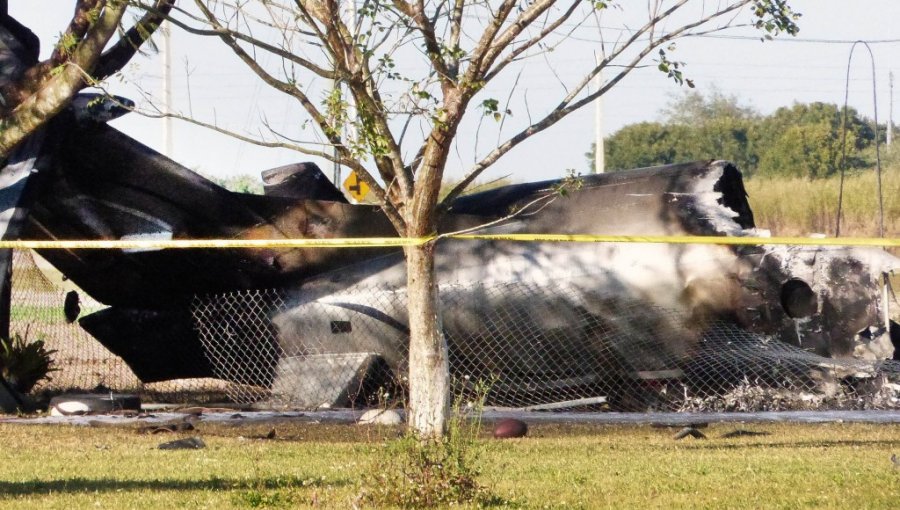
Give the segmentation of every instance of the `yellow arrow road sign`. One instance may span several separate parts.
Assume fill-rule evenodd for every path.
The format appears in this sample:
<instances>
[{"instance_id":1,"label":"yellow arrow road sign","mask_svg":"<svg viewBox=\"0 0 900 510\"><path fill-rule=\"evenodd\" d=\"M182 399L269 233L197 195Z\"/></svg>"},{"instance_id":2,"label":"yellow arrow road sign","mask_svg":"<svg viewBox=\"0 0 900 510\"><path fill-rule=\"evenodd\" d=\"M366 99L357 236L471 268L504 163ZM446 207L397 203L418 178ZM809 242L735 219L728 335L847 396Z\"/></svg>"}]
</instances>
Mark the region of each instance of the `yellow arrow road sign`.
<instances>
[{"instance_id":1,"label":"yellow arrow road sign","mask_svg":"<svg viewBox=\"0 0 900 510\"><path fill-rule=\"evenodd\" d=\"M354 170L344 181L343 184L344 189L346 189L350 196L358 202L361 202L369 192L369 185L362 181Z\"/></svg>"}]
</instances>

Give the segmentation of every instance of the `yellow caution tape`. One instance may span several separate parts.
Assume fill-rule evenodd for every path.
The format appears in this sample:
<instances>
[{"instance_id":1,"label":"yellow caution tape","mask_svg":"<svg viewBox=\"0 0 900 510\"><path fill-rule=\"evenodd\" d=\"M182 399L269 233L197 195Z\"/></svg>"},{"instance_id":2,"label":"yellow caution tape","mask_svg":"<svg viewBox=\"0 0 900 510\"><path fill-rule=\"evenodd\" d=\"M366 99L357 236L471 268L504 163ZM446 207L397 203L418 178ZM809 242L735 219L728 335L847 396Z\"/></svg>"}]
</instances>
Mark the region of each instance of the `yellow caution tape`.
<instances>
[{"instance_id":1,"label":"yellow caution tape","mask_svg":"<svg viewBox=\"0 0 900 510\"><path fill-rule=\"evenodd\" d=\"M10 240L0 241L0 249L112 249L135 250L176 249L241 248L261 249L266 248L313 248L392 247L413 246L425 243L434 238L342 238L320 239L216 239L140 240L22 240L16 241Z\"/></svg>"},{"instance_id":2,"label":"yellow caution tape","mask_svg":"<svg viewBox=\"0 0 900 510\"><path fill-rule=\"evenodd\" d=\"M195 239L172 240L136 239L122 240L14 240L0 241L0 249L111 249L134 250L234 248L262 249L267 248L374 248L415 246L434 241L438 237L409 238L393 237L372 238L292 239ZM674 236L590 235L540 234L453 234L441 237L462 240L484 240L526 242L620 243L649 243L723 245L759 245L900 247L900 238L849 238L777 237Z\"/></svg>"},{"instance_id":3,"label":"yellow caution tape","mask_svg":"<svg viewBox=\"0 0 900 510\"><path fill-rule=\"evenodd\" d=\"M472 235L454 235L449 237L457 239L504 240L509 241L552 242L630 243L732 245L783 245L806 246L845 246L900 247L900 239L880 238L827 238L805 237L749 237L701 236L645 236L623 235L575 235L553 234L514 234L482 235L474 234Z\"/></svg>"}]
</instances>

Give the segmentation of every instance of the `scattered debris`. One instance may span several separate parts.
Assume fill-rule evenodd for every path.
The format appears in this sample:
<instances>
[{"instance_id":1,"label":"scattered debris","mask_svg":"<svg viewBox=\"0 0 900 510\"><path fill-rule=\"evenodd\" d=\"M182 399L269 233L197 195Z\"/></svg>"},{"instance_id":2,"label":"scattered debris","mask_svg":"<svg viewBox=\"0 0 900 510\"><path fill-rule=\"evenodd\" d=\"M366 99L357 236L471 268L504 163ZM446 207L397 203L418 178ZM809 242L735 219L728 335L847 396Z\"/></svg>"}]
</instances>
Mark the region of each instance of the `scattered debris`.
<instances>
[{"instance_id":1,"label":"scattered debris","mask_svg":"<svg viewBox=\"0 0 900 510\"><path fill-rule=\"evenodd\" d=\"M79 294L75 290L71 290L65 295L64 306L64 315L67 323L74 323L81 311Z\"/></svg>"},{"instance_id":2,"label":"scattered debris","mask_svg":"<svg viewBox=\"0 0 900 510\"><path fill-rule=\"evenodd\" d=\"M719 437L726 439L739 437L762 436L771 435L767 432L763 432L741 429L737 429L723 434Z\"/></svg>"},{"instance_id":3,"label":"scattered debris","mask_svg":"<svg viewBox=\"0 0 900 510\"><path fill-rule=\"evenodd\" d=\"M589 397L577 399L521 407L520 410L525 411L552 411L590 406L594 406L607 403L607 397L603 396L597 397Z\"/></svg>"},{"instance_id":4,"label":"scattered debris","mask_svg":"<svg viewBox=\"0 0 900 510\"><path fill-rule=\"evenodd\" d=\"M277 430L273 427L269 432L264 435L237 436L240 441L248 440L275 440L277 437Z\"/></svg>"},{"instance_id":5,"label":"scattered debris","mask_svg":"<svg viewBox=\"0 0 900 510\"><path fill-rule=\"evenodd\" d=\"M232 408L216 407L210 407L190 406L192 407L187 407L176 409L175 408L175 412L183 414L193 415L198 416L203 414L216 413L231 413L236 410Z\"/></svg>"},{"instance_id":6,"label":"scattered debris","mask_svg":"<svg viewBox=\"0 0 900 510\"><path fill-rule=\"evenodd\" d=\"M195 449L201 449L206 447L205 442L199 437L194 436L160 444L157 449L166 450Z\"/></svg>"},{"instance_id":7,"label":"scattered debris","mask_svg":"<svg viewBox=\"0 0 900 510\"><path fill-rule=\"evenodd\" d=\"M153 417L153 415L149 413L132 409L123 409L121 410L116 410L108 412L102 414L107 414L113 416L121 416L125 418L144 418Z\"/></svg>"},{"instance_id":8,"label":"scattered debris","mask_svg":"<svg viewBox=\"0 0 900 510\"><path fill-rule=\"evenodd\" d=\"M694 427L684 427L677 433L673 437L674 440L679 440L684 438L688 436L698 439L706 439L706 436L701 431Z\"/></svg>"},{"instance_id":9,"label":"scattered debris","mask_svg":"<svg viewBox=\"0 0 900 510\"><path fill-rule=\"evenodd\" d=\"M370 409L363 414L358 420L358 424L363 425L369 425L373 424L378 425L398 425L403 423L403 419L397 411L389 409Z\"/></svg>"},{"instance_id":10,"label":"scattered debris","mask_svg":"<svg viewBox=\"0 0 900 510\"><path fill-rule=\"evenodd\" d=\"M524 421L511 418L500 420L495 426L493 432L493 437L499 439L518 438L526 436L528 431L528 426Z\"/></svg>"},{"instance_id":11,"label":"scattered debris","mask_svg":"<svg viewBox=\"0 0 900 510\"><path fill-rule=\"evenodd\" d=\"M655 422L650 424L651 428L681 428L686 427L698 429L706 428L709 426L708 422L677 423Z\"/></svg>"},{"instance_id":12,"label":"scattered debris","mask_svg":"<svg viewBox=\"0 0 900 510\"><path fill-rule=\"evenodd\" d=\"M673 407L678 412L746 412L819 410L823 409L842 410L862 410L897 409L900 404L900 384L894 382L900 375L896 362L886 361L882 365L883 374L867 378L846 378L837 382L819 380L818 388L805 390L790 386L786 387L775 387L763 381L745 378L728 392L718 394L699 396L691 395L686 389L680 404ZM840 366L838 361L834 361L835 366ZM852 362L846 362L848 366L852 366Z\"/></svg>"},{"instance_id":13,"label":"scattered debris","mask_svg":"<svg viewBox=\"0 0 900 510\"><path fill-rule=\"evenodd\" d=\"M121 413L126 414L139 414L141 410L141 400L137 395L108 393L110 394L78 394L62 395L51 398L49 405L49 415L56 416Z\"/></svg>"},{"instance_id":14,"label":"scattered debris","mask_svg":"<svg viewBox=\"0 0 900 510\"><path fill-rule=\"evenodd\" d=\"M196 430L192 420L184 419L180 420L175 420L162 424L142 427L138 429L138 433L147 433L151 434L185 432Z\"/></svg>"}]
</instances>

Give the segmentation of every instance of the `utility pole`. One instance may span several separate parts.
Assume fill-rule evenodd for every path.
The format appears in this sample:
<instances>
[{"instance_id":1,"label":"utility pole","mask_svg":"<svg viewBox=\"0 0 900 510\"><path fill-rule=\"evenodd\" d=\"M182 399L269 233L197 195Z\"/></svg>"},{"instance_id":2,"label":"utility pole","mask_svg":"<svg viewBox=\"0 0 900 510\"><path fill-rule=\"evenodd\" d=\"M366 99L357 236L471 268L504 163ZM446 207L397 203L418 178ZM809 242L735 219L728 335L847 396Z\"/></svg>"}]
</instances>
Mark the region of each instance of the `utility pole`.
<instances>
[{"instance_id":1,"label":"utility pole","mask_svg":"<svg viewBox=\"0 0 900 510\"><path fill-rule=\"evenodd\" d=\"M352 37L356 38L357 32L357 10L355 0L339 0L341 18L344 22L349 27ZM333 165L333 182L336 187L340 188L342 184L341 177L341 165L337 162L338 154L338 148L334 146L333 153L335 161ZM351 120L349 125L343 126L341 138L345 140L355 135ZM341 95L343 94L342 85L339 80L332 80L332 90L336 91ZM347 119L353 119L355 112L348 97L348 106Z\"/></svg>"},{"instance_id":2,"label":"utility pole","mask_svg":"<svg viewBox=\"0 0 900 510\"><path fill-rule=\"evenodd\" d=\"M334 146L332 149L332 154L334 158L333 163L333 182L334 186L340 189L342 184L341 181L341 166L338 161L339 153L338 147ZM331 80L331 90L335 93L342 94L340 81L336 79ZM346 133L342 133L342 136L346 136Z\"/></svg>"},{"instance_id":3,"label":"utility pole","mask_svg":"<svg viewBox=\"0 0 900 510\"><path fill-rule=\"evenodd\" d=\"M163 59L162 80L163 112L167 114L172 112L172 56L171 33L171 27L170 23L166 21L161 29L163 39L162 44ZM163 143L165 156L173 158L173 125L171 116L166 116L163 120Z\"/></svg>"},{"instance_id":4,"label":"utility pole","mask_svg":"<svg viewBox=\"0 0 900 510\"><path fill-rule=\"evenodd\" d=\"M605 151L603 121L603 99L601 94L595 101L595 151L594 174L605 173ZM602 73L598 72L594 78L594 90L599 91L602 86ZM596 55L595 60L598 66L601 61L600 55Z\"/></svg>"}]
</instances>

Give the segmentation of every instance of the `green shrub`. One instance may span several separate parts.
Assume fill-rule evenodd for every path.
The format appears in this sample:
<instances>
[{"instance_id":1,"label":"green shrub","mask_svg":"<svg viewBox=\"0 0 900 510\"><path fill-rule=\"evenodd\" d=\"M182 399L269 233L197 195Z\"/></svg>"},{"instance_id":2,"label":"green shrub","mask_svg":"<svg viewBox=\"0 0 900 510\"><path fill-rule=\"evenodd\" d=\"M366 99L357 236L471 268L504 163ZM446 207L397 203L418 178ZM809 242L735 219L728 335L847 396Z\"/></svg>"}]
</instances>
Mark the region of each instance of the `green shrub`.
<instances>
[{"instance_id":1,"label":"green shrub","mask_svg":"<svg viewBox=\"0 0 900 510\"><path fill-rule=\"evenodd\" d=\"M460 401L454 406L456 411L449 421L447 434L440 438L421 439L410 431L398 439L385 443L365 479L365 496L375 507L429 508L437 506L472 503L482 506L494 504L496 500L478 480L481 473L479 458L483 445L478 436L480 432L482 407L486 390L479 389L476 403L464 407Z\"/></svg>"},{"instance_id":2,"label":"green shrub","mask_svg":"<svg viewBox=\"0 0 900 510\"><path fill-rule=\"evenodd\" d=\"M27 394L40 380L49 379L50 372L58 370L52 366L53 364L52 356L56 351L47 349L43 340L39 339L32 342L27 341L27 332L24 337L16 333L10 338L0 338L0 372L5 380L17 391Z\"/></svg>"}]
</instances>

